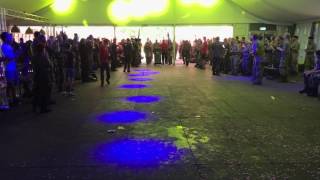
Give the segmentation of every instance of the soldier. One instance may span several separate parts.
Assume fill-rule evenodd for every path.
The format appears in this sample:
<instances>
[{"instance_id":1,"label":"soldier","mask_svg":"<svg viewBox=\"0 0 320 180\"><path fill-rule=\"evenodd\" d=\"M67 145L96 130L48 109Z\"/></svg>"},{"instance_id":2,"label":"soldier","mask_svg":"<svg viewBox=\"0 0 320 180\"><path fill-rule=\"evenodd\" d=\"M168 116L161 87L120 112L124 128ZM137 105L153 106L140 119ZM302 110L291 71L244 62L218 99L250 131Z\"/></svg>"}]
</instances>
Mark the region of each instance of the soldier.
<instances>
[{"instance_id":1,"label":"soldier","mask_svg":"<svg viewBox=\"0 0 320 180\"><path fill-rule=\"evenodd\" d=\"M188 66L190 62L192 47L190 42L188 41L183 41L182 48L182 56L184 63L185 61L186 66Z\"/></svg>"},{"instance_id":2,"label":"soldier","mask_svg":"<svg viewBox=\"0 0 320 180\"><path fill-rule=\"evenodd\" d=\"M157 39L156 41L153 45L153 50L155 61L154 65L155 64L161 64L161 48L159 43Z\"/></svg>"},{"instance_id":3,"label":"soldier","mask_svg":"<svg viewBox=\"0 0 320 180\"><path fill-rule=\"evenodd\" d=\"M222 42L220 42L220 38L218 36L215 40L215 41L212 46L212 53L213 57L212 62L212 69L213 75L215 75L219 76L220 74L220 70L222 59L223 59L225 54L225 50L223 46Z\"/></svg>"},{"instance_id":4,"label":"soldier","mask_svg":"<svg viewBox=\"0 0 320 180\"><path fill-rule=\"evenodd\" d=\"M230 48L231 55L231 59L232 67L231 65L232 71L232 75L238 75L239 71L238 68L239 70L240 58L240 50L239 45L237 41L238 40L233 39L231 42L231 50Z\"/></svg>"},{"instance_id":5,"label":"soldier","mask_svg":"<svg viewBox=\"0 0 320 180\"><path fill-rule=\"evenodd\" d=\"M161 46L161 50L162 56L161 55L162 59L162 64L167 64L168 59L167 61L168 56L167 58L168 45L167 41L163 39L163 40L160 46Z\"/></svg>"},{"instance_id":6,"label":"soldier","mask_svg":"<svg viewBox=\"0 0 320 180\"><path fill-rule=\"evenodd\" d=\"M144 46L144 52L146 57L146 61L147 65L151 64L153 57L152 43L149 39L148 37L147 41Z\"/></svg>"},{"instance_id":7,"label":"soldier","mask_svg":"<svg viewBox=\"0 0 320 180\"><path fill-rule=\"evenodd\" d=\"M129 37L124 45L124 68L123 72L130 72L130 67L132 59L133 52L132 54L133 48L130 40Z\"/></svg>"},{"instance_id":8,"label":"soldier","mask_svg":"<svg viewBox=\"0 0 320 180\"><path fill-rule=\"evenodd\" d=\"M298 63L298 59L300 47L300 43L298 41L298 36L294 36L292 40L291 47L290 45L291 53L290 70L291 73L295 75L298 73L297 67Z\"/></svg>"},{"instance_id":9,"label":"soldier","mask_svg":"<svg viewBox=\"0 0 320 180\"><path fill-rule=\"evenodd\" d=\"M253 73L252 81L254 85L261 85L262 83L263 75L263 71L262 62L265 57L265 51L264 42L262 41L262 37L258 37L257 35L253 35L252 48L252 52L254 56Z\"/></svg>"},{"instance_id":10,"label":"soldier","mask_svg":"<svg viewBox=\"0 0 320 180\"><path fill-rule=\"evenodd\" d=\"M313 37L309 37L307 48L305 51L306 51L305 65L303 66L305 66L305 70L310 70L314 69L315 61L315 56L316 46L314 42L312 41L314 40Z\"/></svg>"}]
</instances>

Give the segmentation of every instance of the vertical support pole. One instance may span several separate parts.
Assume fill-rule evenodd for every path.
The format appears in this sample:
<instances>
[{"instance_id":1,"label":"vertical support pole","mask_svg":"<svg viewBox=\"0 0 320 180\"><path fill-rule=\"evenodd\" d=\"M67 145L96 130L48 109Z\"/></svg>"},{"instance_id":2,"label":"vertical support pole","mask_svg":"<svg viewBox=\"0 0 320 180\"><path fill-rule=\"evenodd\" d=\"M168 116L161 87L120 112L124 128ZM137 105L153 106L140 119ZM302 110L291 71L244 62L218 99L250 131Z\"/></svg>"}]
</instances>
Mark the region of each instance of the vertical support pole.
<instances>
[{"instance_id":1,"label":"vertical support pole","mask_svg":"<svg viewBox=\"0 0 320 180\"><path fill-rule=\"evenodd\" d=\"M173 65L175 65L176 61L176 47L177 49L176 44L176 26L174 23L173 28L173 43L172 41L173 45L173 52L174 50L173 54L174 52L173 57Z\"/></svg>"},{"instance_id":2,"label":"vertical support pole","mask_svg":"<svg viewBox=\"0 0 320 180\"><path fill-rule=\"evenodd\" d=\"M0 8L0 32L3 32L7 31L6 18L6 12L5 8Z\"/></svg>"},{"instance_id":3,"label":"vertical support pole","mask_svg":"<svg viewBox=\"0 0 320 180\"><path fill-rule=\"evenodd\" d=\"M116 26L114 24L113 29L113 35L115 39L116 37Z\"/></svg>"}]
</instances>

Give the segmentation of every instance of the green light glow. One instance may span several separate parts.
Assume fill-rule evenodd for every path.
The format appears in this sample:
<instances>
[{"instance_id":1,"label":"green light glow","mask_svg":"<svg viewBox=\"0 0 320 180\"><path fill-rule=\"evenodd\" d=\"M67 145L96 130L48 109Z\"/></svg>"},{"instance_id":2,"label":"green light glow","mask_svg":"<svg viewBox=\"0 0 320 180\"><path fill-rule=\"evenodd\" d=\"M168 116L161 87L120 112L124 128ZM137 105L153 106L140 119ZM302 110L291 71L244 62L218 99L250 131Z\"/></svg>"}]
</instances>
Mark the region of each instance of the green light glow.
<instances>
[{"instance_id":1,"label":"green light glow","mask_svg":"<svg viewBox=\"0 0 320 180\"><path fill-rule=\"evenodd\" d=\"M88 27L89 25L87 20L85 19L83 19L82 23L84 27Z\"/></svg>"},{"instance_id":2,"label":"green light glow","mask_svg":"<svg viewBox=\"0 0 320 180\"><path fill-rule=\"evenodd\" d=\"M189 6L198 5L203 7L210 8L218 3L219 0L180 0L180 2L184 5Z\"/></svg>"},{"instance_id":3,"label":"green light glow","mask_svg":"<svg viewBox=\"0 0 320 180\"><path fill-rule=\"evenodd\" d=\"M60 14L66 14L70 13L73 9L76 2L76 0L55 0L51 7L55 13Z\"/></svg>"},{"instance_id":4,"label":"green light glow","mask_svg":"<svg viewBox=\"0 0 320 180\"><path fill-rule=\"evenodd\" d=\"M152 16L159 16L163 14L167 11L169 4L169 0L115 0L108 6L107 11L108 16L113 23L118 24L124 25L133 20L142 20L147 17Z\"/></svg>"}]
</instances>

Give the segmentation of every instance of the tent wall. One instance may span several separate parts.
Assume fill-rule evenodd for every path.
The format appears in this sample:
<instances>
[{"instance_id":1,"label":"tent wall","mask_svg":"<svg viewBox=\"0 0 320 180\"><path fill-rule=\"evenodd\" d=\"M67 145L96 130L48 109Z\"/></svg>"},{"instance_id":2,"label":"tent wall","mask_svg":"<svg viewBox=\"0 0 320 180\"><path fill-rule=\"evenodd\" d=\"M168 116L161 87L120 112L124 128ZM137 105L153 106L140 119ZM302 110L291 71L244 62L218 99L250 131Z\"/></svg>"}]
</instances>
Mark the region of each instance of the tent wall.
<instances>
[{"instance_id":1,"label":"tent wall","mask_svg":"<svg viewBox=\"0 0 320 180\"><path fill-rule=\"evenodd\" d=\"M300 47L299 58L299 64L303 64L305 60L305 49L307 48L308 38L311 35L312 23L299 23L301 24L297 24L296 30L295 34L299 36Z\"/></svg>"},{"instance_id":2,"label":"tent wall","mask_svg":"<svg viewBox=\"0 0 320 180\"><path fill-rule=\"evenodd\" d=\"M234 37L238 36L238 37L242 38L240 37L246 37L248 39L250 34L249 31L249 24L235 24L233 25L234 31Z\"/></svg>"}]
</instances>

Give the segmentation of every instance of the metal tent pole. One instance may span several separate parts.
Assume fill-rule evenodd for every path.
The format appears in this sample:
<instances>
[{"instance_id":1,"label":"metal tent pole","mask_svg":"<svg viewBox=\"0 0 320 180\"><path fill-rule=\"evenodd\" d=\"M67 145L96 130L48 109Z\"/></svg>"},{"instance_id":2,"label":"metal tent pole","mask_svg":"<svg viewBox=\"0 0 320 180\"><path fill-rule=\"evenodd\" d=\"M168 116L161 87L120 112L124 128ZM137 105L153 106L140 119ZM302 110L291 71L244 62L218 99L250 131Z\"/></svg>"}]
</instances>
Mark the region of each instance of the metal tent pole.
<instances>
[{"instance_id":1,"label":"metal tent pole","mask_svg":"<svg viewBox=\"0 0 320 180\"><path fill-rule=\"evenodd\" d=\"M5 8L0 8L0 32L4 32L7 31L6 20L6 12Z\"/></svg>"}]
</instances>

